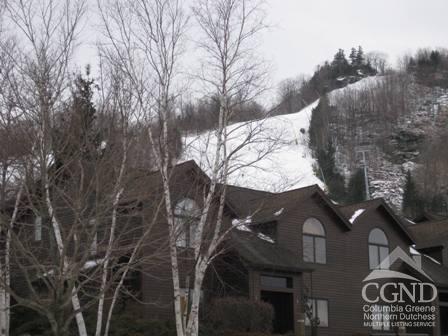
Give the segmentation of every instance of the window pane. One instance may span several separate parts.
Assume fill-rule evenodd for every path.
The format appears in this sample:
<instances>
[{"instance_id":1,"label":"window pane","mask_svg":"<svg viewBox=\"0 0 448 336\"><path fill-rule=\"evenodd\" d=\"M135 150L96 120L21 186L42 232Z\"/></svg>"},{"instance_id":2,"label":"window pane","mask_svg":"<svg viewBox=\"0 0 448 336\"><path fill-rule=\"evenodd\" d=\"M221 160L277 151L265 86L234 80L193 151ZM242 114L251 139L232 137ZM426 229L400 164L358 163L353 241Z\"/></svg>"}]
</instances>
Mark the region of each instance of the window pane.
<instances>
[{"instance_id":1,"label":"window pane","mask_svg":"<svg viewBox=\"0 0 448 336\"><path fill-rule=\"evenodd\" d=\"M378 247L373 245L369 245L369 265L370 269L373 269L377 267L379 263L378 257L379 259Z\"/></svg>"},{"instance_id":2,"label":"window pane","mask_svg":"<svg viewBox=\"0 0 448 336\"><path fill-rule=\"evenodd\" d=\"M174 209L175 216L193 217L197 217L200 215L200 211L198 206L194 200L188 198L184 198L186 199L183 199L177 203Z\"/></svg>"},{"instance_id":3,"label":"window pane","mask_svg":"<svg viewBox=\"0 0 448 336\"><path fill-rule=\"evenodd\" d=\"M34 237L35 241L41 241L42 239L42 218L41 216L37 216L35 219L34 224Z\"/></svg>"},{"instance_id":4,"label":"window pane","mask_svg":"<svg viewBox=\"0 0 448 336\"><path fill-rule=\"evenodd\" d=\"M370 243L382 245L388 245L388 241L386 236L384 232L381 230L377 228L375 228L370 232L368 241Z\"/></svg>"},{"instance_id":5,"label":"window pane","mask_svg":"<svg viewBox=\"0 0 448 336\"><path fill-rule=\"evenodd\" d=\"M320 263L325 264L326 262L326 240L325 238L317 237L315 239L315 244L316 254L315 252L316 259L316 263Z\"/></svg>"},{"instance_id":6,"label":"window pane","mask_svg":"<svg viewBox=\"0 0 448 336\"><path fill-rule=\"evenodd\" d=\"M194 247L195 243L196 234L198 222L196 220L192 220L189 225L190 232L189 233L190 237L189 238L189 247Z\"/></svg>"},{"instance_id":7,"label":"window pane","mask_svg":"<svg viewBox=\"0 0 448 336\"><path fill-rule=\"evenodd\" d=\"M292 279L288 277L282 277L270 276L262 275L260 279L261 284L263 287L280 288L292 288Z\"/></svg>"},{"instance_id":8,"label":"window pane","mask_svg":"<svg viewBox=\"0 0 448 336\"><path fill-rule=\"evenodd\" d=\"M176 246L181 247L186 247L186 234L183 220L180 218L175 218L176 232Z\"/></svg>"},{"instance_id":9,"label":"window pane","mask_svg":"<svg viewBox=\"0 0 448 336\"><path fill-rule=\"evenodd\" d=\"M389 248L385 247L379 247L380 257L379 255L380 263L383 261L388 257L389 253ZM389 264L388 261L384 268L387 269L389 268Z\"/></svg>"},{"instance_id":10,"label":"window pane","mask_svg":"<svg viewBox=\"0 0 448 336\"><path fill-rule=\"evenodd\" d=\"M303 226L303 233L312 235L325 236L325 232L323 226L320 221L315 218L310 218L305 221L305 222Z\"/></svg>"},{"instance_id":11,"label":"window pane","mask_svg":"<svg viewBox=\"0 0 448 336\"><path fill-rule=\"evenodd\" d=\"M303 238L303 258L305 262L314 262L314 248L313 237L304 235Z\"/></svg>"},{"instance_id":12,"label":"window pane","mask_svg":"<svg viewBox=\"0 0 448 336\"><path fill-rule=\"evenodd\" d=\"M90 253L91 255L95 255L97 254L98 240L98 236L96 232L95 231L94 235L90 248Z\"/></svg>"},{"instance_id":13,"label":"window pane","mask_svg":"<svg viewBox=\"0 0 448 336\"><path fill-rule=\"evenodd\" d=\"M324 327L328 327L328 302L325 300L317 300L317 315L320 321L320 322L319 326Z\"/></svg>"}]
</instances>

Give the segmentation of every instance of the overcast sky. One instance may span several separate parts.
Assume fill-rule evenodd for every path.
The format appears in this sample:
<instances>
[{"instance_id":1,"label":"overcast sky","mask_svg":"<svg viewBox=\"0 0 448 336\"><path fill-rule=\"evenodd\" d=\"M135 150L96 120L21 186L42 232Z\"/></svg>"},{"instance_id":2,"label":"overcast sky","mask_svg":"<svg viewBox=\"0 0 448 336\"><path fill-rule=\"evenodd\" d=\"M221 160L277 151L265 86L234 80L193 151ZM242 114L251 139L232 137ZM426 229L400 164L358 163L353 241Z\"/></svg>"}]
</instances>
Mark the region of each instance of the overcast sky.
<instances>
[{"instance_id":1,"label":"overcast sky","mask_svg":"<svg viewBox=\"0 0 448 336\"><path fill-rule=\"evenodd\" d=\"M274 85L282 79L303 74L312 74L316 66L334 55L338 48L345 48L347 55L352 46L362 45L365 51L382 51L389 55L389 61L394 64L397 58L407 52L411 52L422 47L448 47L448 0L266 0L267 19L272 28L264 33L261 53L272 63L272 81ZM95 49L84 48L80 55L79 64L92 63L95 67ZM95 35L87 28L89 38L93 40ZM95 24L94 15L89 15L90 23Z\"/></svg>"},{"instance_id":2,"label":"overcast sky","mask_svg":"<svg viewBox=\"0 0 448 336\"><path fill-rule=\"evenodd\" d=\"M275 26L266 35L263 48L267 57L273 61L275 81L302 73L312 73L316 65L333 56L339 47L346 50L347 54L352 46L362 45L365 51L379 50L388 54L391 62L395 62L398 56L406 52L415 50L421 47L448 47L448 0L267 0L268 20Z\"/></svg>"}]
</instances>

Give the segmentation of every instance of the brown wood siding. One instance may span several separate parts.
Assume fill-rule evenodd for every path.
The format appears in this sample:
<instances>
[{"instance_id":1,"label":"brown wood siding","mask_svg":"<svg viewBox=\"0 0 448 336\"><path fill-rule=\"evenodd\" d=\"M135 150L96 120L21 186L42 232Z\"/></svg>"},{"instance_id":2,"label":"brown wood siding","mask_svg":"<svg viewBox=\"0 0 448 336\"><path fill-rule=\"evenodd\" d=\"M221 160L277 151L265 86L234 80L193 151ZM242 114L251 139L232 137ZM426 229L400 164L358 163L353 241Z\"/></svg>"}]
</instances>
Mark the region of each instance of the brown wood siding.
<instances>
[{"instance_id":1,"label":"brown wood siding","mask_svg":"<svg viewBox=\"0 0 448 336\"><path fill-rule=\"evenodd\" d=\"M311 198L298 204L296 210L290 212L278 223L278 244L296 252L297 258L303 258L302 239L302 226L307 218L314 217L320 220L325 227L326 237L327 264L312 264L316 270L311 274L305 273L303 279L305 286L312 290L312 297L328 299L329 321L329 327L320 327L319 335L350 335L361 332L369 333L369 328L363 328L363 303L361 295L362 281L369 273L368 236L371 230L376 227L382 229L386 234L389 241L390 252L398 245L406 251L408 250L407 240L388 216L380 209L371 211L360 216L353 226L351 231L347 231L341 224L335 221L335 217L325 205L317 199Z\"/></svg>"}]
</instances>

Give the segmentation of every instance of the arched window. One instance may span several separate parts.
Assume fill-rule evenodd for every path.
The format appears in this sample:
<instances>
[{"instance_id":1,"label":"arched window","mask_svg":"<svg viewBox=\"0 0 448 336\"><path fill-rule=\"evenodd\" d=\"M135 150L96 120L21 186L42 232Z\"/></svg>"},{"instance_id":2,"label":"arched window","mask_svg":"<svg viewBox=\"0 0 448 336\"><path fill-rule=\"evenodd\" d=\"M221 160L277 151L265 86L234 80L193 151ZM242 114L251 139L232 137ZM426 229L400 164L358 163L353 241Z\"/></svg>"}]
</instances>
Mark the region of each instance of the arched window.
<instances>
[{"instance_id":1,"label":"arched window","mask_svg":"<svg viewBox=\"0 0 448 336\"><path fill-rule=\"evenodd\" d=\"M314 218L308 218L303 225L303 258L305 262L310 262L324 264L326 263L326 243L325 232L324 228L322 224L318 219Z\"/></svg>"},{"instance_id":2,"label":"arched window","mask_svg":"<svg viewBox=\"0 0 448 336\"><path fill-rule=\"evenodd\" d=\"M188 198L184 198L177 203L174 209L175 222L176 228L176 245L180 247L194 247L194 240L197 227L200 217L200 210L197 204L194 200Z\"/></svg>"},{"instance_id":3,"label":"arched window","mask_svg":"<svg viewBox=\"0 0 448 336\"><path fill-rule=\"evenodd\" d=\"M381 262L385 260L389 254L389 243L387 238L385 234L381 229L376 228L370 231L368 240L369 248L369 265L370 269L374 269L378 267L381 263ZM385 265L381 268L385 269L389 268L389 264Z\"/></svg>"}]
</instances>

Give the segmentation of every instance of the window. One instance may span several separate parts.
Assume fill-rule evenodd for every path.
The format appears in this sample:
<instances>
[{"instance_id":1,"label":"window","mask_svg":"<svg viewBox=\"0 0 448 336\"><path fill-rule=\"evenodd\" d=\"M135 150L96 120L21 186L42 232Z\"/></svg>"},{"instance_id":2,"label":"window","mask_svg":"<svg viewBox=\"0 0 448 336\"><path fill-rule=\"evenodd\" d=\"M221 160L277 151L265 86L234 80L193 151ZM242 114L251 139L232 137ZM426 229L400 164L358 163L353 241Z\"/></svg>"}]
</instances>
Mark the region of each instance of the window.
<instances>
[{"instance_id":1,"label":"window","mask_svg":"<svg viewBox=\"0 0 448 336\"><path fill-rule=\"evenodd\" d=\"M194 247L194 241L198 223L200 218L200 210L195 201L191 199L185 198L176 204L174 211L175 218L176 232L176 245L179 247Z\"/></svg>"},{"instance_id":2,"label":"window","mask_svg":"<svg viewBox=\"0 0 448 336\"><path fill-rule=\"evenodd\" d=\"M36 216L34 220L34 240L37 241L41 241L42 239L42 217L40 216Z\"/></svg>"},{"instance_id":3,"label":"window","mask_svg":"<svg viewBox=\"0 0 448 336\"><path fill-rule=\"evenodd\" d=\"M369 246L369 265L370 269L374 269L378 267L381 263L383 261L388 257L389 253L389 245L388 240L385 234L381 229L375 228L370 232L368 240ZM385 265L381 268L385 269L389 268L389 264Z\"/></svg>"},{"instance_id":4,"label":"window","mask_svg":"<svg viewBox=\"0 0 448 336\"><path fill-rule=\"evenodd\" d=\"M389 311L388 313L389 308L388 306L376 305L375 304L372 322L372 329L375 330L381 330L386 331L390 330Z\"/></svg>"},{"instance_id":5,"label":"window","mask_svg":"<svg viewBox=\"0 0 448 336\"><path fill-rule=\"evenodd\" d=\"M95 255L97 254L98 246L98 236L96 232L95 231L94 235L90 248L90 253L91 255Z\"/></svg>"},{"instance_id":6,"label":"window","mask_svg":"<svg viewBox=\"0 0 448 336\"><path fill-rule=\"evenodd\" d=\"M93 229L93 239L89 250L91 255L95 255L97 254L98 246L98 236L97 232L96 221L95 219L91 219L89 222L89 226Z\"/></svg>"},{"instance_id":7,"label":"window","mask_svg":"<svg viewBox=\"0 0 448 336\"><path fill-rule=\"evenodd\" d=\"M275 288L291 288L293 287L292 282L292 278L290 277L271 276L265 275L261 275L260 280L261 285L262 287Z\"/></svg>"},{"instance_id":8,"label":"window","mask_svg":"<svg viewBox=\"0 0 448 336\"><path fill-rule=\"evenodd\" d=\"M305 262L310 262L324 264L326 263L326 244L325 231L323 226L321 222L315 218L310 218L305 221L303 228L303 258Z\"/></svg>"},{"instance_id":9,"label":"window","mask_svg":"<svg viewBox=\"0 0 448 336\"><path fill-rule=\"evenodd\" d=\"M315 318L317 317L319 320L319 326L322 327L328 327L328 300L322 299L308 299L308 303L307 304L309 309L312 313L312 317ZM306 316L305 319L305 324L306 326L310 326L311 324L308 316Z\"/></svg>"}]
</instances>

